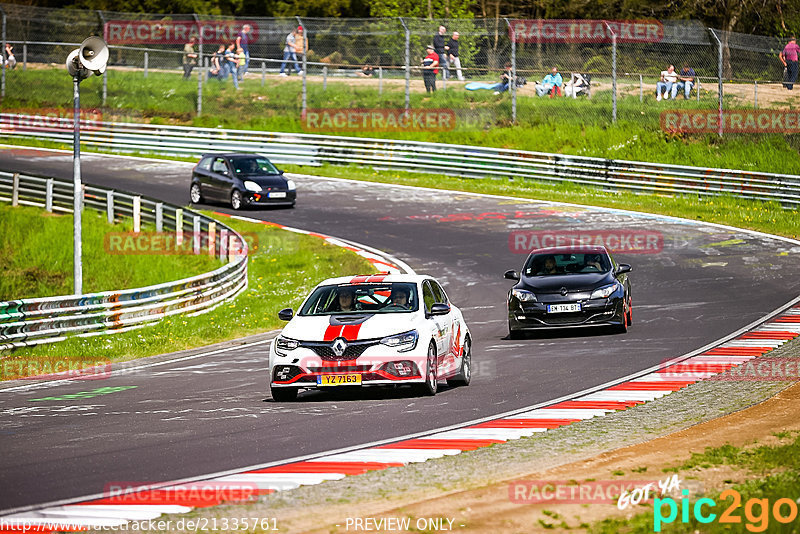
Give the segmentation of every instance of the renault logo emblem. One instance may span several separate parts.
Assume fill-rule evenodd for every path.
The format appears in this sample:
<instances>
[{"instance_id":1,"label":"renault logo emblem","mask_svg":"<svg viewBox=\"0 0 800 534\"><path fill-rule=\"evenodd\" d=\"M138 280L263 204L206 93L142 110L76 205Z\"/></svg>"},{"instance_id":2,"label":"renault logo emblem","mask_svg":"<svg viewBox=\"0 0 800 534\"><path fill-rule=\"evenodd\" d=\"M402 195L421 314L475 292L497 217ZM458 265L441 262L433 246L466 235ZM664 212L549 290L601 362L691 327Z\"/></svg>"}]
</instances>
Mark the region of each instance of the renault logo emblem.
<instances>
[{"instance_id":1,"label":"renault logo emblem","mask_svg":"<svg viewBox=\"0 0 800 534\"><path fill-rule=\"evenodd\" d=\"M562 296L566 296L568 292L567 288L563 287L560 289L560 293Z\"/></svg>"},{"instance_id":2,"label":"renault logo emblem","mask_svg":"<svg viewBox=\"0 0 800 534\"><path fill-rule=\"evenodd\" d=\"M337 338L332 345L332 349L334 353L337 357L341 357L344 353L348 345L347 345L346 341L342 338Z\"/></svg>"}]
</instances>

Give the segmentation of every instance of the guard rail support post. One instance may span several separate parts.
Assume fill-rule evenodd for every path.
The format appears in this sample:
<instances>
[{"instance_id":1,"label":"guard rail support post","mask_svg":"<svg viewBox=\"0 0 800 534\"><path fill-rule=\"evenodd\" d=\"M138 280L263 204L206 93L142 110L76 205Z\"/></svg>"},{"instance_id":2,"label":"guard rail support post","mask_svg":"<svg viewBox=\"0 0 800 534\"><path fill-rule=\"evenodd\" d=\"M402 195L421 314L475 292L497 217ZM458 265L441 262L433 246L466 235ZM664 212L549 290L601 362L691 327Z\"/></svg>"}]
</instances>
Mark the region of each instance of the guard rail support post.
<instances>
[{"instance_id":1,"label":"guard rail support post","mask_svg":"<svg viewBox=\"0 0 800 534\"><path fill-rule=\"evenodd\" d=\"M111 189L107 193L106 206L107 216L107 220L109 224L113 224L115 219L114 215L115 211L114 204L114 193Z\"/></svg>"},{"instance_id":2,"label":"guard rail support post","mask_svg":"<svg viewBox=\"0 0 800 534\"><path fill-rule=\"evenodd\" d=\"M201 224L199 215L195 215L193 218L193 252L196 256L200 254L201 244Z\"/></svg>"},{"instance_id":3,"label":"guard rail support post","mask_svg":"<svg viewBox=\"0 0 800 534\"><path fill-rule=\"evenodd\" d=\"M323 91L327 91L327 81L328 71L327 66L323 66L322 70L323 76Z\"/></svg>"},{"instance_id":4,"label":"guard rail support post","mask_svg":"<svg viewBox=\"0 0 800 534\"><path fill-rule=\"evenodd\" d=\"M148 78L148 72L149 54L146 50L144 53L144 67L143 72L144 78Z\"/></svg>"},{"instance_id":5,"label":"guard rail support post","mask_svg":"<svg viewBox=\"0 0 800 534\"><path fill-rule=\"evenodd\" d=\"M141 196L133 196L133 229L135 233L139 233L141 230Z\"/></svg>"},{"instance_id":6,"label":"guard rail support post","mask_svg":"<svg viewBox=\"0 0 800 534\"><path fill-rule=\"evenodd\" d=\"M19 173L14 173L13 177L12 192L12 207L18 207L19 203Z\"/></svg>"},{"instance_id":7,"label":"guard rail support post","mask_svg":"<svg viewBox=\"0 0 800 534\"><path fill-rule=\"evenodd\" d=\"M228 252L228 237L229 233L227 229L223 228L220 233L220 237L219 258L221 260L225 260Z\"/></svg>"},{"instance_id":8,"label":"guard rail support post","mask_svg":"<svg viewBox=\"0 0 800 534\"><path fill-rule=\"evenodd\" d=\"M157 202L155 205L155 216L156 232L163 232L163 203Z\"/></svg>"},{"instance_id":9,"label":"guard rail support post","mask_svg":"<svg viewBox=\"0 0 800 534\"><path fill-rule=\"evenodd\" d=\"M46 192L45 207L46 211L51 212L53 211L53 192L54 180L51 178L49 178L46 183Z\"/></svg>"},{"instance_id":10,"label":"guard rail support post","mask_svg":"<svg viewBox=\"0 0 800 534\"><path fill-rule=\"evenodd\" d=\"M23 71L27 71L27 42L23 42Z\"/></svg>"},{"instance_id":11,"label":"guard rail support post","mask_svg":"<svg viewBox=\"0 0 800 534\"><path fill-rule=\"evenodd\" d=\"M265 87L266 77L266 63L263 61L261 61L261 87Z\"/></svg>"},{"instance_id":12,"label":"guard rail support post","mask_svg":"<svg viewBox=\"0 0 800 534\"><path fill-rule=\"evenodd\" d=\"M510 31L511 39L511 56L512 74L510 82L511 95L512 99L511 111L512 115L511 120L513 125L516 123L517 99L516 83L517 79L516 74L517 70L516 65L516 39L515 30L507 18L503 18Z\"/></svg>"},{"instance_id":13,"label":"guard rail support post","mask_svg":"<svg viewBox=\"0 0 800 534\"><path fill-rule=\"evenodd\" d=\"M642 74L639 74L639 78L640 94L640 103L643 102L643 79Z\"/></svg>"},{"instance_id":14,"label":"guard rail support post","mask_svg":"<svg viewBox=\"0 0 800 534\"><path fill-rule=\"evenodd\" d=\"M181 246L183 242L183 209L175 209L175 224L176 242L176 246Z\"/></svg>"},{"instance_id":15,"label":"guard rail support post","mask_svg":"<svg viewBox=\"0 0 800 534\"><path fill-rule=\"evenodd\" d=\"M754 80L754 109L758 109L758 85L757 80Z\"/></svg>"},{"instance_id":16,"label":"guard rail support post","mask_svg":"<svg viewBox=\"0 0 800 534\"><path fill-rule=\"evenodd\" d=\"M216 253L216 222L208 222L208 232L207 239L208 255L213 258L215 257Z\"/></svg>"},{"instance_id":17,"label":"guard rail support post","mask_svg":"<svg viewBox=\"0 0 800 534\"><path fill-rule=\"evenodd\" d=\"M410 31L403 18L399 16L399 20L404 28L405 46L405 57L404 61L405 69L405 109L407 112L410 108Z\"/></svg>"},{"instance_id":18,"label":"guard rail support post","mask_svg":"<svg viewBox=\"0 0 800 534\"><path fill-rule=\"evenodd\" d=\"M6 82L5 53L7 41L6 39L7 19L5 10L0 5L0 14L2 17L2 49L0 50L0 54L3 54L3 62L0 76L0 98L5 99L6 93Z\"/></svg>"},{"instance_id":19,"label":"guard rail support post","mask_svg":"<svg viewBox=\"0 0 800 534\"><path fill-rule=\"evenodd\" d=\"M708 31L712 34L718 45L718 133L719 137L723 137L723 46L721 41L714 30L708 27Z\"/></svg>"},{"instance_id":20,"label":"guard rail support post","mask_svg":"<svg viewBox=\"0 0 800 534\"><path fill-rule=\"evenodd\" d=\"M382 67L378 67L379 81L379 95L382 95L383 81L383 72Z\"/></svg>"},{"instance_id":21,"label":"guard rail support post","mask_svg":"<svg viewBox=\"0 0 800 534\"><path fill-rule=\"evenodd\" d=\"M303 23L300 17L296 17L299 26L303 28L302 43L303 47L302 72L303 70L302 91L302 107L301 112L303 117L305 116L307 105L307 58L308 28Z\"/></svg>"},{"instance_id":22,"label":"guard rail support post","mask_svg":"<svg viewBox=\"0 0 800 534\"><path fill-rule=\"evenodd\" d=\"M234 262L237 257L236 237L232 235L228 237L228 262Z\"/></svg>"}]
</instances>

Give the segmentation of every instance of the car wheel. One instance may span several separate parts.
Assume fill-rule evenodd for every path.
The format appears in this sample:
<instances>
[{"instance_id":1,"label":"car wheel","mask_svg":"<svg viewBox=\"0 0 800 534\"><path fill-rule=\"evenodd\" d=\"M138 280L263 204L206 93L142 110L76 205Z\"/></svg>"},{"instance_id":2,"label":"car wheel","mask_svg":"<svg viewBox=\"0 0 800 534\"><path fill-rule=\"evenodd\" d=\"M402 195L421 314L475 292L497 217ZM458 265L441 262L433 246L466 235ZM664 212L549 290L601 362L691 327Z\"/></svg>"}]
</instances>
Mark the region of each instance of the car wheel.
<instances>
[{"instance_id":1,"label":"car wheel","mask_svg":"<svg viewBox=\"0 0 800 534\"><path fill-rule=\"evenodd\" d=\"M628 329L628 315L623 308L622 319L622 324L617 327L618 334L619 333L626 333Z\"/></svg>"},{"instance_id":2,"label":"car wheel","mask_svg":"<svg viewBox=\"0 0 800 534\"><path fill-rule=\"evenodd\" d=\"M632 301L629 301L628 308L627 323L629 327L631 326L632 322Z\"/></svg>"},{"instance_id":3,"label":"car wheel","mask_svg":"<svg viewBox=\"0 0 800 534\"><path fill-rule=\"evenodd\" d=\"M298 388L271 388L271 396L275 402L291 402L297 399L298 392Z\"/></svg>"},{"instance_id":4,"label":"car wheel","mask_svg":"<svg viewBox=\"0 0 800 534\"><path fill-rule=\"evenodd\" d=\"M234 189L231 194L231 207L235 210L239 210L242 208L243 200L242 194L238 189Z\"/></svg>"},{"instance_id":5,"label":"car wheel","mask_svg":"<svg viewBox=\"0 0 800 534\"><path fill-rule=\"evenodd\" d=\"M437 366L436 361L437 359L435 346L432 343L429 347L427 357L425 373L426 373L426 378L424 383L418 386L418 390L421 395L430 396L434 396L437 392L438 385Z\"/></svg>"},{"instance_id":6,"label":"car wheel","mask_svg":"<svg viewBox=\"0 0 800 534\"><path fill-rule=\"evenodd\" d=\"M199 184L193 183L190 189L190 199L192 204L199 204L204 201Z\"/></svg>"},{"instance_id":7,"label":"car wheel","mask_svg":"<svg viewBox=\"0 0 800 534\"><path fill-rule=\"evenodd\" d=\"M447 380L448 386L465 386L469 385L471 378L471 342L469 337L466 337L465 340L462 353L462 360L459 372L453 377Z\"/></svg>"}]
</instances>

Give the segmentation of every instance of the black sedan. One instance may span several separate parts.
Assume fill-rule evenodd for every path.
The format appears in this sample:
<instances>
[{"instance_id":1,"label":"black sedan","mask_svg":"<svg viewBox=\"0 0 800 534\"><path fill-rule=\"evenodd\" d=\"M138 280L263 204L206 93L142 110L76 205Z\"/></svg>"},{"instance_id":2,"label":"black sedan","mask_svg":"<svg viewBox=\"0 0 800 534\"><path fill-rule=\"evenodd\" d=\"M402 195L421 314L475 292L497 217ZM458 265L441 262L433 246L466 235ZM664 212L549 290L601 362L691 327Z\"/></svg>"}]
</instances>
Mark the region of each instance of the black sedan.
<instances>
[{"instance_id":1,"label":"black sedan","mask_svg":"<svg viewBox=\"0 0 800 534\"><path fill-rule=\"evenodd\" d=\"M574 246L547 248L533 250L528 257L520 274L512 270L505 272L505 278L518 281L508 293L508 316L509 338L519 339L526 330L595 326L610 326L621 332L626 332L632 318L632 306L630 282L628 276L632 266L625 264L618 264L603 246Z\"/></svg>"},{"instance_id":2,"label":"black sedan","mask_svg":"<svg viewBox=\"0 0 800 534\"><path fill-rule=\"evenodd\" d=\"M193 205L209 200L229 203L233 209L238 210L246 206L267 205L280 205L294 207L296 199L296 187L294 181L283 176L283 171L278 170L266 157L253 154L230 154L215 153L205 154L193 170L190 192L190 198Z\"/></svg>"}]
</instances>

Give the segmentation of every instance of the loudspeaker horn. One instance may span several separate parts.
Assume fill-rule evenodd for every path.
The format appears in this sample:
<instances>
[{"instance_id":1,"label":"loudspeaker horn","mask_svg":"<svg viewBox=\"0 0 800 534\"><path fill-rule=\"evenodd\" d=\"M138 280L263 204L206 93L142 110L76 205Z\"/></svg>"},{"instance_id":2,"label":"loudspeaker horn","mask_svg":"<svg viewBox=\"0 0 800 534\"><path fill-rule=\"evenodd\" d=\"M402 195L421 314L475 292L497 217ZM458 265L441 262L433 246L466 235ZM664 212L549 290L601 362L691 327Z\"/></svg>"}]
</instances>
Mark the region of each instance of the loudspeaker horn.
<instances>
[{"instance_id":1,"label":"loudspeaker horn","mask_svg":"<svg viewBox=\"0 0 800 534\"><path fill-rule=\"evenodd\" d=\"M93 36L84 40L80 46L78 55L80 63L83 67L99 76L105 71L109 56L109 50L104 40L99 37Z\"/></svg>"}]
</instances>

